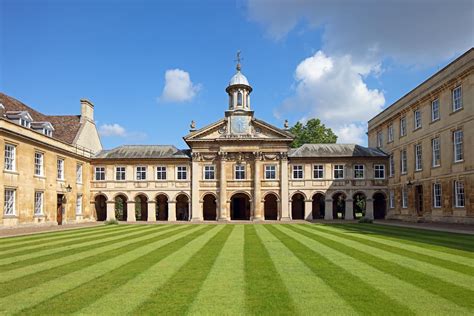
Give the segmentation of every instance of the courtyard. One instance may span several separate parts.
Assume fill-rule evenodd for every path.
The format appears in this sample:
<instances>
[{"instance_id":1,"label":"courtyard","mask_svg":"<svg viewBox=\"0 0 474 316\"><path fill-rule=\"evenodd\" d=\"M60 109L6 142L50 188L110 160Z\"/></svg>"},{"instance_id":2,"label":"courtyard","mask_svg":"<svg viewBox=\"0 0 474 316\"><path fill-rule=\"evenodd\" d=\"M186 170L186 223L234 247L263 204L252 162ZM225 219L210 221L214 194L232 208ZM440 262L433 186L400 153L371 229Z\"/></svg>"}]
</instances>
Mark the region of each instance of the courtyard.
<instances>
[{"instance_id":1,"label":"courtyard","mask_svg":"<svg viewBox=\"0 0 474 316\"><path fill-rule=\"evenodd\" d=\"M474 314L474 235L468 235L371 224L302 224L150 225L102 225L71 230L0 239L0 314L95 314L331 314Z\"/></svg>"}]
</instances>

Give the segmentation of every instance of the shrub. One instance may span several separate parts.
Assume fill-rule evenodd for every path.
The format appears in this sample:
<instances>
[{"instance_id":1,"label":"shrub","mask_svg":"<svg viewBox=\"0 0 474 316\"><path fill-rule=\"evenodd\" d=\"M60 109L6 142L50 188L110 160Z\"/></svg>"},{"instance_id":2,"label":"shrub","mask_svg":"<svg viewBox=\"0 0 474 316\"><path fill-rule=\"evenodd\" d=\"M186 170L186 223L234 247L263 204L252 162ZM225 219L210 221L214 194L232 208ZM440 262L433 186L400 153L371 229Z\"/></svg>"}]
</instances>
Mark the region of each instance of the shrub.
<instances>
[{"instance_id":1,"label":"shrub","mask_svg":"<svg viewBox=\"0 0 474 316\"><path fill-rule=\"evenodd\" d=\"M371 223L369 224L373 223L373 220L369 218L365 217L361 217L363 218L360 218L358 222L361 223Z\"/></svg>"},{"instance_id":2,"label":"shrub","mask_svg":"<svg viewBox=\"0 0 474 316\"><path fill-rule=\"evenodd\" d=\"M103 223L106 225L117 225L120 223L115 219L110 219L112 220L108 220Z\"/></svg>"}]
</instances>

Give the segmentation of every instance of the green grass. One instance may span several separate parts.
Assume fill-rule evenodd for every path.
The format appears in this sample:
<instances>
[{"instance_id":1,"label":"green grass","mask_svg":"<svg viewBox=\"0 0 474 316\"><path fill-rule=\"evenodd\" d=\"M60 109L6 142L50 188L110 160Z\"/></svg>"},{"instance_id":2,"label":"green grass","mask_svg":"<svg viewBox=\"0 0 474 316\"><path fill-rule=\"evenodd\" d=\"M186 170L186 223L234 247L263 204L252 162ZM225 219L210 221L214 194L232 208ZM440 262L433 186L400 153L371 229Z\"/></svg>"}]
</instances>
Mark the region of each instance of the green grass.
<instances>
[{"instance_id":1,"label":"green grass","mask_svg":"<svg viewBox=\"0 0 474 316\"><path fill-rule=\"evenodd\" d=\"M331 314L338 315L373 314L474 315L474 236L377 225L355 224L333 225L312 224L230 225L113 225L12 238L0 239L0 315L50 315L54 314L109 315L141 314L196 315L282 314L286 315Z\"/></svg>"}]
</instances>

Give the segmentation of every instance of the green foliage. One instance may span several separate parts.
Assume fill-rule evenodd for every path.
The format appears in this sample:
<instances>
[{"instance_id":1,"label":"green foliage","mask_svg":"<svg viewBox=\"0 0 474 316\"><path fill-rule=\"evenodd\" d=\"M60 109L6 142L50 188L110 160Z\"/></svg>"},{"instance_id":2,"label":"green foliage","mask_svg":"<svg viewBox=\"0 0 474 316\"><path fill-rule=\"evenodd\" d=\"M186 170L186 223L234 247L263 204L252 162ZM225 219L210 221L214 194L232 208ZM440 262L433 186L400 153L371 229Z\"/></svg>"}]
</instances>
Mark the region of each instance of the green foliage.
<instances>
[{"instance_id":1,"label":"green foliage","mask_svg":"<svg viewBox=\"0 0 474 316\"><path fill-rule=\"evenodd\" d=\"M117 225L120 223L115 219L110 219L112 220L108 220L103 223L106 225Z\"/></svg>"},{"instance_id":2,"label":"green foliage","mask_svg":"<svg viewBox=\"0 0 474 316\"><path fill-rule=\"evenodd\" d=\"M294 126L290 128L290 132L296 137L291 145L294 148L299 147L304 144L319 143L336 143L337 137L330 128L328 128L318 119L313 118L307 121L305 125L299 122L297 122Z\"/></svg>"},{"instance_id":3,"label":"green foliage","mask_svg":"<svg viewBox=\"0 0 474 316\"><path fill-rule=\"evenodd\" d=\"M372 224L373 222L373 220L366 217L363 217L359 219L358 222L361 223L367 223Z\"/></svg>"},{"instance_id":4,"label":"green foliage","mask_svg":"<svg viewBox=\"0 0 474 316\"><path fill-rule=\"evenodd\" d=\"M124 213L124 204L122 199L121 198L117 198L115 201L115 217L121 219L125 217L123 217Z\"/></svg>"}]
</instances>

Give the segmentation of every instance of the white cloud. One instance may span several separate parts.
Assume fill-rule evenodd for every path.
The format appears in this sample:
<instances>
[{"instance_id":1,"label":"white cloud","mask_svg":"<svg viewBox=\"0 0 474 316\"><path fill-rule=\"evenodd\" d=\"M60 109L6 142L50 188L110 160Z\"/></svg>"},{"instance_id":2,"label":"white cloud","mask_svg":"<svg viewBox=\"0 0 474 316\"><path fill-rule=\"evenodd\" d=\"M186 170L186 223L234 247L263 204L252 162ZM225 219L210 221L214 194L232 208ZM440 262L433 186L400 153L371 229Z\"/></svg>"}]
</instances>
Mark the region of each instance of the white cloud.
<instances>
[{"instance_id":1,"label":"white cloud","mask_svg":"<svg viewBox=\"0 0 474 316\"><path fill-rule=\"evenodd\" d=\"M125 128L118 124L114 123L115 124L102 124L99 128L99 133L101 136L108 137L112 136L125 137L127 134Z\"/></svg>"},{"instance_id":2,"label":"white cloud","mask_svg":"<svg viewBox=\"0 0 474 316\"><path fill-rule=\"evenodd\" d=\"M327 56L323 51L319 51L304 60L297 67L295 73L295 91L293 96L285 100L282 105L277 111L277 115L299 111L305 113L305 117L318 117L339 136L338 143L365 143L366 138L365 133L367 120L381 111L385 101L383 93L376 89L369 89L362 78L378 71L378 65L360 64L354 63L351 56L333 57Z\"/></svg>"},{"instance_id":3,"label":"white cloud","mask_svg":"<svg viewBox=\"0 0 474 316\"><path fill-rule=\"evenodd\" d=\"M189 73L180 69L172 69L166 71L165 76L165 85L161 96L158 100L165 102L186 102L192 100L200 89L200 84L196 85L192 83Z\"/></svg>"}]
</instances>

